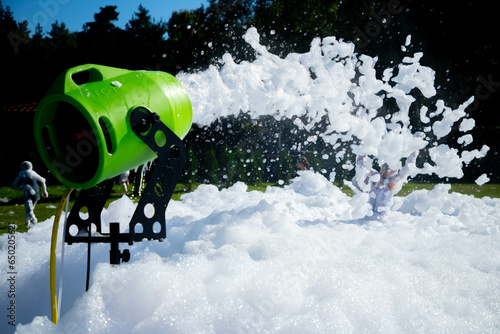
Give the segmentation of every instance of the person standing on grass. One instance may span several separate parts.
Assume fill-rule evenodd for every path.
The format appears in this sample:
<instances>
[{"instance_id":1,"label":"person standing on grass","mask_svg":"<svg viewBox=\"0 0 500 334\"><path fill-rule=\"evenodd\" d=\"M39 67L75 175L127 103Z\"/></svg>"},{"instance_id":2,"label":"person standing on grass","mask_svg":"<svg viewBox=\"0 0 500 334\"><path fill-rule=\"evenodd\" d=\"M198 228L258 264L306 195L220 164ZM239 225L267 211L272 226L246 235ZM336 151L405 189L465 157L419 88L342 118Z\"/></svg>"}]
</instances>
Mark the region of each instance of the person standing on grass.
<instances>
[{"instance_id":1,"label":"person standing on grass","mask_svg":"<svg viewBox=\"0 0 500 334\"><path fill-rule=\"evenodd\" d=\"M46 180L33 170L32 162L24 161L21 165L21 170L12 184L12 188L16 190L24 191L24 195L23 198L26 211L26 218L25 223L27 228L30 228L31 223L35 224L37 223L37 219L34 213L34 209L36 204L40 198L40 191L39 184L42 184L42 195L44 198L48 197L46 186Z\"/></svg>"},{"instance_id":2,"label":"person standing on grass","mask_svg":"<svg viewBox=\"0 0 500 334\"><path fill-rule=\"evenodd\" d=\"M119 184L123 186L125 193L129 192L128 191L129 180L130 172L131 171L125 171L127 172L122 173L119 178Z\"/></svg>"}]
</instances>

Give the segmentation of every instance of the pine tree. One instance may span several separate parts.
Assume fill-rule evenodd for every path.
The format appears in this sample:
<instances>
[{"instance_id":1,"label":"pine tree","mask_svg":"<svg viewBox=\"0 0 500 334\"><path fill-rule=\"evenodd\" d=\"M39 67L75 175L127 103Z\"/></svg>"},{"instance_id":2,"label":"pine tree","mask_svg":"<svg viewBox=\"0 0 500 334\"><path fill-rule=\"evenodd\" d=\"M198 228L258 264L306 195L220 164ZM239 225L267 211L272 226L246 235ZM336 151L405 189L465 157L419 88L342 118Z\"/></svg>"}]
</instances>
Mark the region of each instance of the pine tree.
<instances>
[{"instance_id":1,"label":"pine tree","mask_svg":"<svg viewBox=\"0 0 500 334\"><path fill-rule=\"evenodd\" d=\"M79 47L83 63L95 63L103 65L116 66L122 66L121 59L128 55L123 52L125 41L121 36L123 32L120 28L116 27L114 22L118 20L119 13L117 11L117 6L106 6L100 8L100 11L94 15L94 21L86 23L83 27L83 31L77 34Z\"/></svg>"},{"instance_id":2,"label":"pine tree","mask_svg":"<svg viewBox=\"0 0 500 334\"><path fill-rule=\"evenodd\" d=\"M145 6L139 5L137 13L136 11L132 18L126 25L126 31L127 43L129 46L127 50L130 61L133 61L136 67L143 69L158 69L166 51L166 42L164 36L167 31L167 23L163 21L156 22L151 16Z\"/></svg>"}]
</instances>

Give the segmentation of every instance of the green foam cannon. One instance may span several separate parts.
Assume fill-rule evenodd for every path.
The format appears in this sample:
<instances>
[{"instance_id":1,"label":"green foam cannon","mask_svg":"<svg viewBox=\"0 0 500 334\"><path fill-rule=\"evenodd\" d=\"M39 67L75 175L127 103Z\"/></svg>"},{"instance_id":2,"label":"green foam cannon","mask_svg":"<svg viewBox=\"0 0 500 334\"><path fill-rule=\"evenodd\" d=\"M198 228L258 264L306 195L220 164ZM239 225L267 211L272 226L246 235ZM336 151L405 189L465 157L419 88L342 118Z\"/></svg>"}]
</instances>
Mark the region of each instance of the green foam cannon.
<instances>
[{"instance_id":1,"label":"green foam cannon","mask_svg":"<svg viewBox=\"0 0 500 334\"><path fill-rule=\"evenodd\" d=\"M38 150L44 162L59 181L71 188L87 189L156 158L156 154L133 132L130 119L132 111L138 108L159 115L162 122L182 140L188 132L192 123L192 106L186 91L177 79L168 73L157 71L134 71L91 64L70 68L58 77L38 106L34 122L34 134ZM166 140L160 136L154 140Z\"/></svg>"}]
</instances>

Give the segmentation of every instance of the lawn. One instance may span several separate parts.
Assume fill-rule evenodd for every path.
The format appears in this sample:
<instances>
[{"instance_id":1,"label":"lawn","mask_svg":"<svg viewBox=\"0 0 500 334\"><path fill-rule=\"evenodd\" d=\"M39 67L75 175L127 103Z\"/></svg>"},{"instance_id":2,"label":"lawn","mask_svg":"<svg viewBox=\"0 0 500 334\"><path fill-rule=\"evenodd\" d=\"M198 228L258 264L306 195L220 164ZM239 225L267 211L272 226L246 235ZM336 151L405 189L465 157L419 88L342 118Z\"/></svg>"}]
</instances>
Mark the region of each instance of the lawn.
<instances>
[{"instance_id":1,"label":"lawn","mask_svg":"<svg viewBox=\"0 0 500 334\"><path fill-rule=\"evenodd\" d=\"M22 192L13 190L9 187L0 187L0 234L7 233L9 224L17 224L17 232L23 232L27 231L24 225L25 217L25 210L22 198ZM39 221L42 222L55 215L56 209L61 197L67 188L61 185L59 186L48 186L49 197L40 199L35 209L35 213ZM451 184L451 191L475 196L476 197L485 197L500 198L500 184L487 184L480 186L476 184ZM404 196L418 189L430 189L434 188L435 184L410 182L404 186L398 195ZM122 187L115 185L106 206L111 202L119 198L124 195L124 191ZM178 184L172 198L174 200L180 200L180 196L187 192L187 187L183 184ZM258 185L248 187L248 191L265 191L267 186L274 186L277 184L267 183L263 183ZM348 195L352 195L352 190L345 186L341 189ZM70 201L70 208L73 205L76 195L72 194Z\"/></svg>"},{"instance_id":2,"label":"lawn","mask_svg":"<svg viewBox=\"0 0 500 334\"><path fill-rule=\"evenodd\" d=\"M23 199L23 192L14 190L9 187L0 187L0 235L7 232L9 224L17 224L17 232L26 232L25 221L25 209ZM60 185L58 186L48 186L47 189L49 194L49 198L41 198L35 208L35 215L40 223L55 215L58 204L67 187ZM115 185L105 207L125 194L123 187ZM171 199L176 200L180 200L180 196L186 192L183 184L178 184ZM76 197L76 193L72 192L70 199L69 208L71 209ZM127 194L132 197L132 191Z\"/></svg>"},{"instance_id":3,"label":"lawn","mask_svg":"<svg viewBox=\"0 0 500 334\"><path fill-rule=\"evenodd\" d=\"M465 183L461 183L459 184L451 184L451 192L455 192L464 194L468 195L472 195L479 198L486 197L496 198L500 198L500 184L485 184L481 186L474 183L473 184ZM405 196L412 192L416 190L423 189L430 190L434 188L436 184L432 183L425 183L409 182L403 186L401 190L396 196ZM348 186L344 186L342 190L348 195L352 196L353 192Z\"/></svg>"}]
</instances>

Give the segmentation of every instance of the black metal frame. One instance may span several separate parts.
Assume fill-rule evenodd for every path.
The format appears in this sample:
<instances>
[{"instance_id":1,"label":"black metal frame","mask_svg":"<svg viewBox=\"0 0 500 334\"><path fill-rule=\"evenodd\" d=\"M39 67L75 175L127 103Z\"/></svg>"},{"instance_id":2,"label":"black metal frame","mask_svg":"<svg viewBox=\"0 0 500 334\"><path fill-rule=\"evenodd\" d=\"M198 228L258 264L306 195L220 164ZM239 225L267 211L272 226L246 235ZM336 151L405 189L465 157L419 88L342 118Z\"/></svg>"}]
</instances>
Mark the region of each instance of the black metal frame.
<instances>
[{"instance_id":1,"label":"black metal frame","mask_svg":"<svg viewBox=\"0 0 500 334\"><path fill-rule=\"evenodd\" d=\"M132 218L129 223L129 232L120 233L119 222L109 222L109 233L102 233L102 227L101 214L106 201L110 195L115 179L109 179L92 188L81 190L68 217L65 233L65 242L69 244L76 243L89 243L89 255L88 262L90 262L90 247L92 243L110 243L110 264L118 264L129 261L130 255L129 250L119 251L119 243L126 243L131 244L144 240L157 240L161 241L166 238L166 209L173 193L178 180L182 173L186 158L186 151L185 146L181 139L162 122L159 115L150 111L144 107L138 107L131 112L130 124L135 134L157 154L158 160ZM82 218L81 212L85 206L88 210L88 217ZM77 226L77 233L70 233L70 228L73 232ZM92 232L92 225L96 227Z\"/></svg>"}]
</instances>

